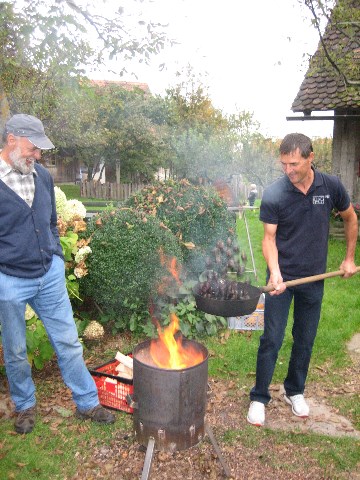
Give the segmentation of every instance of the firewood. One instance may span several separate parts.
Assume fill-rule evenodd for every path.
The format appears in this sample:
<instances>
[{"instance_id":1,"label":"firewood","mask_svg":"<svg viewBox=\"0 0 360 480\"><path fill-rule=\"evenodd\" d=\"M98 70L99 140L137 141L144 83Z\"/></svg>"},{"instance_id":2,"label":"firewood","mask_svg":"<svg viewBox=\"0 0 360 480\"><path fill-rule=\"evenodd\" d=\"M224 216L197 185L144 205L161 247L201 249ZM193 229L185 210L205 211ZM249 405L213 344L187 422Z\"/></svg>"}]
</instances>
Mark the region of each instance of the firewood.
<instances>
[{"instance_id":1,"label":"firewood","mask_svg":"<svg viewBox=\"0 0 360 480\"><path fill-rule=\"evenodd\" d=\"M118 351L115 356L115 359L130 369L133 369L133 359L130 357L125 355Z\"/></svg>"},{"instance_id":2,"label":"firewood","mask_svg":"<svg viewBox=\"0 0 360 480\"><path fill-rule=\"evenodd\" d=\"M121 377L132 379L133 377L133 370L130 368L121 363L119 363L115 368L115 369Z\"/></svg>"}]
</instances>

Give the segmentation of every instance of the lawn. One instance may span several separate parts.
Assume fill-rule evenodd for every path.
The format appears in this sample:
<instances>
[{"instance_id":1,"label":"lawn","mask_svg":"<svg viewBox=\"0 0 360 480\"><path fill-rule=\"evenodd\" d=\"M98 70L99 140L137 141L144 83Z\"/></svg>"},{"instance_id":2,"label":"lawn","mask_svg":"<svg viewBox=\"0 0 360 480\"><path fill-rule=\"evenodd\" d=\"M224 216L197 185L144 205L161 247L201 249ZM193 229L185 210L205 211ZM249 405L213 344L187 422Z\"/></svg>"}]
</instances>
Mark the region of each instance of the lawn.
<instances>
[{"instance_id":1,"label":"lawn","mask_svg":"<svg viewBox=\"0 0 360 480\"><path fill-rule=\"evenodd\" d=\"M76 184L57 184L58 187L64 192L68 200L72 199L76 199L80 201L86 206L87 212L92 213L100 212L104 210L109 206L113 205L117 202L113 202L96 198L89 198L81 197L80 192L80 185Z\"/></svg>"},{"instance_id":2,"label":"lawn","mask_svg":"<svg viewBox=\"0 0 360 480\"><path fill-rule=\"evenodd\" d=\"M248 393L253 383L257 349L261 331L240 332L224 330L215 338L199 339L209 350L209 378L213 393L208 412L222 450L238 478L300 479L339 479L352 478L360 457L359 439L346 437L338 438L314 433L288 432L268 428L258 429L247 424L245 419L248 402ZM145 452L139 448L133 436L131 415L119 413L115 425L100 426L78 421L71 417L73 406L68 392L64 387L54 364L43 371L35 374L38 395L39 413L36 428L32 434L23 436L13 434L12 418L0 418L0 478L33 480L116 478L133 480L140 477ZM333 278L325 281L325 293L320 325L314 348L308 382L317 391L330 392L326 400L360 429L359 389L351 394L334 395L351 382L358 382L358 371L353 366L346 347L347 342L360 328L359 318L360 296L360 274L350 279ZM172 478L196 479L207 478L211 479L222 478L217 461L208 442L203 442L188 451L171 454L155 454L153 480ZM258 212L248 211L247 218L258 278L250 272L253 284L263 286L265 279L265 265L261 253L262 226L258 220ZM275 370L273 384L281 383L285 375L291 344L291 322L289 322L284 343ZM345 241L329 240L328 271L337 270L345 253ZM111 342L99 351L85 350L87 361L93 364L116 353L117 348ZM238 219L237 228L241 246L249 252L244 221ZM130 349L141 340L125 335L118 340L123 351ZM356 262L360 265L360 254L358 248ZM249 261L249 271L253 267ZM227 424L223 418L227 414Z\"/></svg>"}]
</instances>

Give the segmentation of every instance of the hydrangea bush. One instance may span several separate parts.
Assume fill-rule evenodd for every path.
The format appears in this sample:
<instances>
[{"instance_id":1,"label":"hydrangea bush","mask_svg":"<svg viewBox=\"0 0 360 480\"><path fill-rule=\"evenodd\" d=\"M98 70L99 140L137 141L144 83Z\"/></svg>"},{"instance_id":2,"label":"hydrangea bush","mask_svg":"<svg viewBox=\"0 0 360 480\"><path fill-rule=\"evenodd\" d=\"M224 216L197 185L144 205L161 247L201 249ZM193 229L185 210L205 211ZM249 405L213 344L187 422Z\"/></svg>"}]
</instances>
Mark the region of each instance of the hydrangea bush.
<instances>
[{"instance_id":1,"label":"hydrangea bush","mask_svg":"<svg viewBox=\"0 0 360 480\"><path fill-rule=\"evenodd\" d=\"M58 227L61 244L66 264L66 279L68 292L71 299L76 299L80 300L79 293L79 284L77 280L87 275L87 271L86 260L90 253L91 255L90 238L87 240L79 238L79 233L85 231L87 227L85 220L86 213L86 209L82 203L75 199L67 200L65 193L59 187L55 187L56 206L58 218Z\"/></svg>"},{"instance_id":2,"label":"hydrangea bush","mask_svg":"<svg viewBox=\"0 0 360 480\"><path fill-rule=\"evenodd\" d=\"M29 363L37 369L42 369L47 361L51 360L54 355L54 350L48 338L44 325L31 307L27 304L25 313L26 331L26 338L27 354Z\"/></svg>"}]
</instances>

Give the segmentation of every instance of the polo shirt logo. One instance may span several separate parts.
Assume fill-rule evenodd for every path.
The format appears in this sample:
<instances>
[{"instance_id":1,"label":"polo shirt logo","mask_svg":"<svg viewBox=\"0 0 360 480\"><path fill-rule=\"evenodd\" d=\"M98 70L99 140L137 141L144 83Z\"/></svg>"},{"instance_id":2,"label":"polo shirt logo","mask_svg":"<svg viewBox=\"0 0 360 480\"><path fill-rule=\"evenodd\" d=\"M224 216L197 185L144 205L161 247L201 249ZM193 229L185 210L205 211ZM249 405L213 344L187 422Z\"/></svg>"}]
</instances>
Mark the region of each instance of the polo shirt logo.
<instances>
[{"instance_id":1,"label":"polo shirt logo","mask_svg":"<svg viewBox=\"0 0 360 480\"><path fill-rule=\"evenodd\" d=\"M321 196L313 196L313 204L315 205L320 204L324 204L325 202L325 196L323 195L319 195Z\"/></svg>"}]
</instances>

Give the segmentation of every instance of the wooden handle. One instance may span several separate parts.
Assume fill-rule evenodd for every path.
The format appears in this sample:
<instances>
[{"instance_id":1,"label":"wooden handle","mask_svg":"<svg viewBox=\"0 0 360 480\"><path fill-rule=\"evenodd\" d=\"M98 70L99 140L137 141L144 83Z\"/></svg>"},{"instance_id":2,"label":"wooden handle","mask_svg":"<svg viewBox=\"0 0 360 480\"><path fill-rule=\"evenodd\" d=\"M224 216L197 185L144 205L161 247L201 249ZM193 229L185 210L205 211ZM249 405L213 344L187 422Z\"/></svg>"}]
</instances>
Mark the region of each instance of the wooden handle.
<instances>
[{"instance_id":1,"label":"wooden handle","mask_svg":"<svg viewBox=\"0 0 360 480\"><path fill-rule=\"evenodd\" d=\"M342 276L344 273L344 271L340 270L336 271L316 275L302 278L288 281L284 282L287 287L295 286L299 285L313 282L321 280L328 278L339 276ZM274 288L271 284L260 288L262 292L270 292L274 290ZM356 273L360 272L360 266L356 266Z\"/></svg>"}]
</instances>

